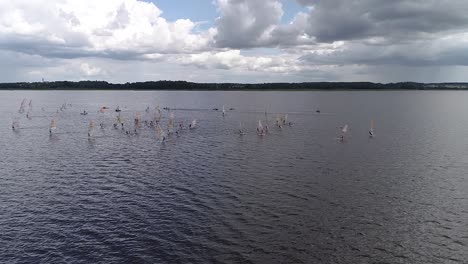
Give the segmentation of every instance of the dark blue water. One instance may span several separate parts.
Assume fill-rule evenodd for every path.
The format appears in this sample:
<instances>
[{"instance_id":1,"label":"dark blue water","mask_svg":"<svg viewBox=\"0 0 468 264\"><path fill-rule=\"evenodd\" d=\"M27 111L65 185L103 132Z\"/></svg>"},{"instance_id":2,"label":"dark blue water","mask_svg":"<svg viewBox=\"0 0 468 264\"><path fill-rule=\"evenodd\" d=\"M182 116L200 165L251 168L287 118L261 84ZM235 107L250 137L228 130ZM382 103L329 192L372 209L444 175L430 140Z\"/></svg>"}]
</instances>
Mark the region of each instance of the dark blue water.
<instances>
[{"instance_id":1,"label":"dark blue water","mask_svg":"<svg viewBox=\"0 0 468 264\"><path fill-rule=\"evenodd\" d=\"M3 91L0 97L0 261L7 263L467 263L468 257L468 111L468 93L452 91L331 92L53 92ZM115 111L97 112L102 105L121 108L126 126L131 128L136 111L144 121L152 118L155 106L175 108L176 124L197 118L199 127L195 130L185 130L161 144L153 128L142 126L136 136L112 127L116 115ZM265 110L271 131L264 138L254 134L259 119L265 121ZM32 99L31 121L17 111L23 98ZM287 114L293 125L279 129L273 125L277 114ZM350 125L345 143L335 140L344 124ZM376 122L376 138L369 138L367 134L371 118ZM210 109L223 106L236 108L223 117L220 112ZM94 136L90 141L87 134L90 119L96 124ZM53 117L58 129L49 137L48 127ZM11 123L19 119L20 131L11 131ZM243 136L236 134L241 121L247 134ZM62 111L56 112L63 103L72 104ZM163 110L165 125L169 113ZM85 109L90 113L86 116L79 115ZM148 105L151 113L144 112ZM105 129L98 128L101 121Z\"/></svg>"}]
</instances>

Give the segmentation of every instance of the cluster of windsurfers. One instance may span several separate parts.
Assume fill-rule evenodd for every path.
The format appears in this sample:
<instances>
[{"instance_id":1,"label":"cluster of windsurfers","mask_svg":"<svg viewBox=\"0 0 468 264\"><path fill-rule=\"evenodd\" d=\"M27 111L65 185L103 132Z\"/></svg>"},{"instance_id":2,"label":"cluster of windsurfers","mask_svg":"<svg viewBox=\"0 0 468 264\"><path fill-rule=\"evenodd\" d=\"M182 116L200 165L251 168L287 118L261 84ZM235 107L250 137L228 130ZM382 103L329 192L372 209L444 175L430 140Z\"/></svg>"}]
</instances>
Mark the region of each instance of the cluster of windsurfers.
<instances>
[{"instance_id":1,"label":"cluster of windsurfers","mask_svg":"<svg viewBox=\"0 0 468 264\"><path fill-rule=\"evenodd\" d=\"M140 113L138 112L134 114L133 122L133 126L129 125L124 120L119 107L117 107L116 112L118 113L113 124L113 128L116 130L118 129L124 131L126 135L138 135L141 128L146 127L144 128L154 129L159 140L163 142L167 140L170 136L174 135L179 136L186 127L184 123L180 121L176 126L175 116L174 112L170 112L167 121L165 128L163 128L162 120L163 114L158 105L155 109L154 116L149 120L142 120ZM91 120L88 129L88 137L92 138L94 134L94 125ZM197 128L197 120L193 119L191 123L188 125L188 129L193 129ZM100 113L104 113L104 110L109 109L105 107L101 107L99 111ZM151 110L148 106L145 110L146 113L149 114ZM101 129L105 128L103 121L99 125Z\"/></svg>"},{"instance_id":2,"label":"cluster of windsurfers","mask_svg":"<svg viewBox=\"0 0 468 264\"><path fill-rule=\"evenodd\" d=\"M162 108L169 112L169 114L165 128L161 121L163 116L163 114L158 105L155 109L153 118L149 120L142 120L141 116L139 112L135 113L133 121L133 128L127 129L123 118L121 114L122 111L118 105L115 111L117 115L113 124L113 129L121 129L128 135L137 135L140 128L144 126L145 128L155 129L157 137L164 142L172 135L180 136L178 135L187 128L182 121L175 125L175 114L168 108ZM267 112L265 110L265 124L262 123L262 120L258 120L256 131L257 136L264 136L269 133L268 118ZM29 100L29 104L25 98L21 103L20 108L18 112L23 115L26 111L26 118L31 119L32 105L32 100ZM292 122L288 121L288 114L278 114L275 121L275 126L280 129L287 125L288 126L293 126ZM347 135L349 128L347 124L340 128L340 135L337 139L343 142L347 139ZM91 138L94 136L94 123L91 119L88 126L88 137ZM53 118L50 123L49 128L49 134L52 135L57 128L55 118ZM372 119L368 133L371 138L375 136L374 128L375 129L374 121ZM19 130L19 120L15 118L12 123L12 130ZM189 130L197 128L197 120L195 118L187 127ZM66 110L68 106L72 106L73 105L64 103L59 108L57 112ZM246 134L241 123L238 131L239 135L244 135ZM103 113L110 108L103 106L99 108L98 113ZM225 106L222 106L222 117L226 116ZM99 124L100 130L105 128L104 122L100 122ZM149 105L145 110L147 115L151 112ZM88 115L88 113L85 109L80 115ZM28 106L27 113L26 110L26 106ZM230 108L230 110L234 110L234 108ZM212 109L218 111L217 107L216 109Z\"/></svg>"},{"instance_id":3,"label":"cluster of windsurfers","mask_svg":"<svg viewBox=\"0 0 468 264\"><path fill-rule=\"evenodd\" d=\"M262 122L262 120L258 120L258 124L256 130L256 134L259 136L264 136L268 134L269 133L268 118L267 112L265 112L265 126ZM282 114L284 115L277 115L275 122L275 126L280 129L282 129L285 125L292 126L293 124L292 122L288 121L287 122L288 115L286 114ZM241 128L238 132L242 135L245 134Z\"/></svg>"}]
</instances>

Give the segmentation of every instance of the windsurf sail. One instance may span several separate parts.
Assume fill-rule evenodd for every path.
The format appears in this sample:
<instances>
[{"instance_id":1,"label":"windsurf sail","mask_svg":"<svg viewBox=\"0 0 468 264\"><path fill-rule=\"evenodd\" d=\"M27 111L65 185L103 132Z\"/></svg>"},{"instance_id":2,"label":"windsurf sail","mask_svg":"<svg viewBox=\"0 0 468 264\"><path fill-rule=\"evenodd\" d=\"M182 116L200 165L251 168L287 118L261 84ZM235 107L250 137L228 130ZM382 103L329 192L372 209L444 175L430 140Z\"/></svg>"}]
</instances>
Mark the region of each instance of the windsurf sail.
<instances>
[{"instance_id":1,"label":"windsurf sail","mask_svg":"<svg viewBox=\"0 0 468 264\"><path fill-rule=\"evenodd\" d=\"M50 124L50 128L51 130L55 130L57 127L56 128L56 123L55 119L52 119Z\"/></svg>"},{"instance_id":2,"label":"windsurf sail","mask_svg":"<svg viewBox=\"0 0 468 264\"><path fill-rule=\"evenodd\" d=\"M120 114L117 116L117 124L123 124L123 119Z\"/></svg>"},{"instance_id":3,"label":"windsurf sail","mask_svg":"<svg viewBox=\"0 0 468 264\"><path fill-rule=\"evenodd\" d=\"M196 128L197 122L197 121L195 118L191 123L189 127L189 128L193 129Z\"/></svg>"},{"instance_id":4,"label":"windsurf sail","mask_svg":"<svg viewBox=\"0 0 468 264\"><path fill-rule=\"evenodd\" d=\"M135 115L134 122L135 129L136 128L140 126L140 113L138 111Z\"/></svg>"},{"instance_id":5,"label":"windsurf sail","mask_svg":"<svg viewBox=\"0 0 468 264\"><path fill-rule=\"evenodd\" d=\"M169 121L167 125L168 130L169 129L172 129L174 126L175 115L173 111L172 113L171 111Z\"/></svg>"},{"instance_id":6,"label":"windsurf sail","mask_svg":"<svg viewBox=\"0 0 468 264\"><path fill-rule=\"evenodd\" d=\"M166 134L161 128L159 125L157 125L156 130L156 134L157 136L160 141L165 141L167 135Z\"/></svg>"},{"instance_id":7,"label":"windsurf sail","mask_svg":"<svg viewBox=\"0 0 468 264\"><path fill-rule=\"evenodd\" d=\"M19 121L18 120L14 120L12 123L12 129L14 130L19 129Z\"/></svg>"},{"instance_id":8,"label":"windsurf sail","mask_svg":"<svg viewBox=\"0 0 468 264\"><path fill-rule=\"evenodd\" d=\"M374 120L371 120L369 133L372 138L374 135L374 131L375 127Z\"/></svg>"},{"instance_id":9,"label":"windsurf sail","mask_svg":"<svg viewBox=\"0 0 468 264\"><path fill-rule=\"evenodd\" d=\"M347 133L348 129L348 125L347 124L342 128L342 132L343 134Z\"/></svg>"},{"instance_id":10,"label":"windsurf sail","mask_svg":"<svg viewBox=\"0 0 468 264\"><path fill-rule=\"evenodd\" d=\"M257 134L260 135L265 135L265 131L261 121L260 119L258 122L257 130Z\"/></svg>"},{"instance_id":11,"label":"windsurf sail","mask_svg":"<svg viewBox=\"0 0 468 264\"><path fill-rule=\"evenodd\" d=\"M22 99L24 100L22 101L20 106L19 113L24 113L25 109L25 107L26 99Z\"/></svg>"},{"instance_id":12,"label":"windsurf sail","mask_svg":"<svg viewBox=\"0 0 468 264\"><path fill-rule=\"evenodd\" d=\"M88 137L92 137L93 135L94 128L94 124L92 120L90 120L88 128Z\"/></svg>"},{"instance_id":13,"label":"windsurf sail","mask_svg":"<svg viewBox=\"0 0 468 264\"><path fill-rule=\"evenodd\" d=\"M245 133L243 129L242 122L239 122L239 133L240 135L244 135Z\"/></svg>"}]
</instances>

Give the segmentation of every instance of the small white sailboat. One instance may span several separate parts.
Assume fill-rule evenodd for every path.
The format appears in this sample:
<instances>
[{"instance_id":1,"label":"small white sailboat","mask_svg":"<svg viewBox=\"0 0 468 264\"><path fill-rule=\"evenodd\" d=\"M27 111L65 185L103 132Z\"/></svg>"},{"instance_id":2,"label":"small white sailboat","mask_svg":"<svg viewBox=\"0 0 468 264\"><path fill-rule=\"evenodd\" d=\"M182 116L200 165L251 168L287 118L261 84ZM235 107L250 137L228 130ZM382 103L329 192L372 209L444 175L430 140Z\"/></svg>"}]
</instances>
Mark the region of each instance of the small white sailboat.
<instances>
[{"instance_id":1,"label":"small white sailboat","mask_svg":"<svg viewBox=\"0 0 468 264\"><path fill-rule=\"evenodd\" d=\"M175 116L174 112L171 112L170 115L169 120L167 126L167 130L169 134L171 134L175 131L173 131L175 120Z\"/></svg>"},{"instance_id":2,"label":"small white sailboat","mask_svg":"<svg viewBox=\"0 0 468 264\"><path fill-rule=\"evenodd\" d=\"M257 131L257 135L262 136L264 136L266 134L263 126L261 120L258 121Z\"/></svg>"},{"instance_id":3,"label":"small white sailboat","mask_svg":"<svg viewBox=\"0 0 468 264\"><path fill-rule=\"evenodd\" d=\"M22 99L24 100L21 102L20 108L18 112L20 113L24 113L25 109L25 107L26 99Z\"/></svg>"},{"instance_id":4,"label":"small white sailboat","mask_svg":"<svg viewBox=\"0 0 468 264\"><path fill-rule=\"evenodd\" d=\"M239 125L239 135L245 135L245 133L243 129L242 122L240 122Z\"/></svg>"},{"instance_id":5,"label":"small white sailboat","mask_svg":"<svg viewBox=\"0 0 468 264\"><path fill-rule=\"evenodd\" d=\"M225 106L223 105L222 109L222 113L223 117L226 115Z\"/></svg>"},{"instance_id":6,"label":"small white sailboat","mask_svg":"<svg viewBox=\"0 0 468 264\"><path fill-rule=\"evenodd\" d=\"M134 125L135 129L140 127L140 123L141 117L139 112L138 111L135 115L134 121Z\"/></svg>"},{"instance_id":7,"label":"small white sailboat","mask_svg":"<svg viewBox=\"0 0 468 264\"><path fill-rule=\"evenodd\" d=\"M92 120L90 120L88 128L88 137L90 138L94 136L94 124Z\"/></svg>"},{"instance_id":8,"label":"small white sailboat","mask_svg":"<svg viewBox=\"0 0 468 264\"><path fill-rule=\"evenodd\" d=\"M19 129L19 121L18 120L14 120L12 123L12 130L16 131L17 130Z\"/></svg>"},{"instance_id":9,"label":"small white sailboat","mask_svg":"<svg viewBox=\"0 0 468 264\"><path fill-rule=\"evenodd\" d=\"M369 135L372 139L375 135L374 131L375 127L374 120L371 120L369 134Z\"/></svg>"},{"instance_id":10,"label":"small white sailboat","mask_svg":"<svg viewBox=\"0 0 468 264\"><path fill-rule=\"evenodd\" d=\"M345 136L348 131L348 125L346 124L342 127L341 131L341 135L338 139L341 141L344 141L345 140Z\"/></svg>"},{"instance_id":11,"label":"small white sailboat","mask_svg":"<svg viewBox=\"0 0 468 264\"><path fill-rule=\"evenodd\" d=\"M342 128L342 132L343 134L347 133L348 129L348 125L347 124Z\"/></svg>"},{"instance_id":12,"label":"small white sailboat","mask_svg":"<svg viewBox=\"0 0 468 264\"><path fill-rule=\"evenodd\" d=\"M117 124L123 124L123 119L120 114L116 117Z\"/></svg>"},{"instance_id":13,"label":"small white sailboat","mask_svg":"<svg viewBox=\"0 0 468 264\"><path fill-rule=\"evenodd\" d=\"M160 122L160 121L162 117L162 113L160 109L159 105L154 109L156 110L155 113L153 121L156 123Z\"/></svg>"},{"instance_id":14,"label":"small white sailboat","mask_svg":"<svg viewBox=\"0 0 468 264\"><path fill-rule=\"evenodd\" d=\"M49 133L51 136L52 134L52 132L57 129L55 119L52 119L50 124Z\"/></svg>"},{"instance_id":15,"label":"small white sailboat","mask_svg":"<svg viewBox=\"0 0 468 264\"><path fill-rule=\"evenodd\" d=\"M166 134L161 128L159 124L158 124L156 128L156 134L158 138L161 142L164 142L166 139Z\"/></svg>"},{"instance_id":16,"label":"small white sailboat","mask_svg":"<svg viewBox=\"0 0 468 264\"><path fill-rule=\"evenodd\" d=\"M198 120L194 119L189 126L189 129L195 129L197 125L197 121Z\"/></svg>"},{"instance_id":17,"label":"small white sailboat","mask_svg":"<svg viewBox=\"0 0 468 264\"><path fill-rule=\"evenodd\" d=\"M280 128L282 128L283 124L283 118L278 114L276 118L276 126Z\"/></svg>"}]
</instances>

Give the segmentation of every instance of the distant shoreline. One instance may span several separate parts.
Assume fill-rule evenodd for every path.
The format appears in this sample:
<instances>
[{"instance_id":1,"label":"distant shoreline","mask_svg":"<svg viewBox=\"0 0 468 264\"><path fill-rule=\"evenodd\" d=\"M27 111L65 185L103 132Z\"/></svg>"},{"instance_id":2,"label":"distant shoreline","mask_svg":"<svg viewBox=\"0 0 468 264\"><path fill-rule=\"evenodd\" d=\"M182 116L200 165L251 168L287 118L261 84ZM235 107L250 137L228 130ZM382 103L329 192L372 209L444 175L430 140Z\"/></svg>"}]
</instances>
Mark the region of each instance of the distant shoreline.
<instances>
[{"instance_id":1,"label":"distant shoreline","mask_svg":"<svg viewBox=\"0 0 468 264\"><path fill-rule=\"evenodd\" d=\"M104 81L81 81L77 82L63 81L56 81L54 82L28 82L6 83L0 83L0 90L8 91L21 90L42 91L58 90L63 91L381 91L404 90L468 90L468 83L422 83L410 82L388 83L387 84L367 82L314 82L292 83L259 83L255 84L233 83L197 83L182 81L155 81L118 84L109 83Z\"/></svg>"}]
</instances>

